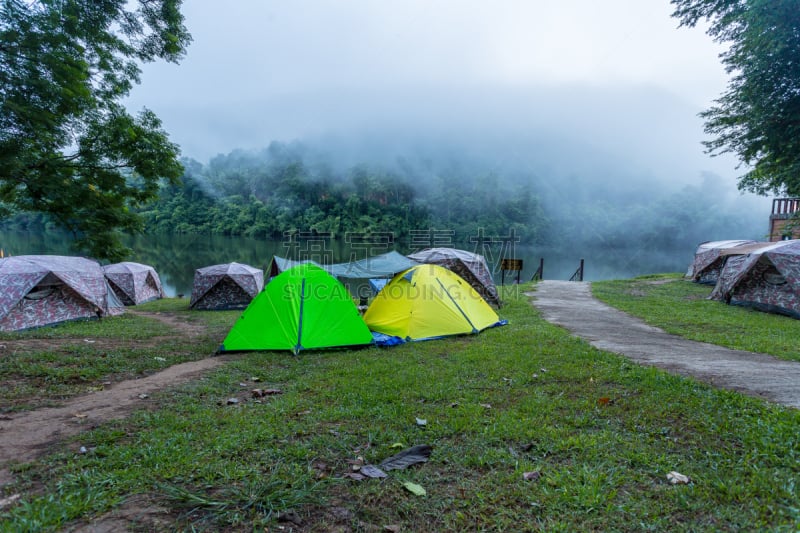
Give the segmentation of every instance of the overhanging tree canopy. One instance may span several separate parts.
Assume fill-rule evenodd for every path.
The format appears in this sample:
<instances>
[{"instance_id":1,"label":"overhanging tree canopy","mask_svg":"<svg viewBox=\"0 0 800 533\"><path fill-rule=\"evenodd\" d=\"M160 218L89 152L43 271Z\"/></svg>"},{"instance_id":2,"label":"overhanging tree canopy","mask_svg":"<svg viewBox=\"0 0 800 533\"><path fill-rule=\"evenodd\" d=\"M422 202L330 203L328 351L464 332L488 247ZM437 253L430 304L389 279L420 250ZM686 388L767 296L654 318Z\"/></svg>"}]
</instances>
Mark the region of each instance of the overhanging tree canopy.
<instances>
[{"instance_id":1,"label":"overhanging tree canopy","mask_svg":"<svg viewBox=\"0 0 800 533\"><path fill-rule=\"evenodd\" d=\"M706 120L705 130L716 137L705 144L711 153L732 152L751 168L739 180L739 188L760 194L770 193L800 195L800 3L796 0L670 0L675 9L673 15L685 26L695 26L702 18L710 22L708 34L720 43L730 43L730 48L720 56L731 77L727 90L711 108L700 115Z\"/></svg>"},{"instance_id":2,"label":"overhanging tree canopy","mask_svg":"<svg viewBox=\"0 0 800 533\"><path fill-rule=\"evenodd\" d=\"M119 259L126 253L119 240L119 231L137 231L142 223L132 208L156 196L160 179L175 181L181 176L178 147L170 142L157 117L147 109L132 117L119 102L139 80L140 64L160 59L175 62L182 57L191 38L184 25L178 0L0 0L0 210L41 211L77 236L77 244L99 258Z\"/></svg>"}]
</instances>

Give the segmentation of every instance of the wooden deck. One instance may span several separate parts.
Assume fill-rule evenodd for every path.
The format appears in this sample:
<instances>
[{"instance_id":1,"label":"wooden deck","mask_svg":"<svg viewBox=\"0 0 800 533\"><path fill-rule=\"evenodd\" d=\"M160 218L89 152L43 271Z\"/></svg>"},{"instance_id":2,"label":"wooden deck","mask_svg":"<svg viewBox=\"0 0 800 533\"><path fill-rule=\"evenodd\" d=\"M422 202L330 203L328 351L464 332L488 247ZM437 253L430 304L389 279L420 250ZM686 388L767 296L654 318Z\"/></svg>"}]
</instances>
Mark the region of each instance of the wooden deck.
<instances>
[{"instance_id":1,"label":"wooden deck","mask_svg":"<svg viewBox=\"0 0 800 533\"><path fill-rule=\"evenodd\" d=\"M789 239L796 239L800 238L800 198L777 198L773 200L772 212L770 216L769 239L771 242Z\"/></svg>"}]
</instances>

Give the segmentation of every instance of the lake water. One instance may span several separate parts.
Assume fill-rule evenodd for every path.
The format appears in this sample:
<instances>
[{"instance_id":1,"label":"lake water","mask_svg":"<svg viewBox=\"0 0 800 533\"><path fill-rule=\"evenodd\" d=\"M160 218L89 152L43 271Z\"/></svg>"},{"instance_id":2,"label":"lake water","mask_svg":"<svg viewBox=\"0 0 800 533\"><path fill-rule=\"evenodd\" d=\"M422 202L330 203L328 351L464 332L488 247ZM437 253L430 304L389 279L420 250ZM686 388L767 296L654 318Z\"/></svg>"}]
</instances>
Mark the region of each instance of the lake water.
<instances>
[{"instance_id":1,"label":"lake water","mask_svg":"<svg viewBox=\"0 0 800 533\"><path fill-rule=\"evenodd\" d=\"M578 268L581 258L585 260L584 279L588 281L627 278L648 274L668 272L685 272L693 256L694 247L656 252L647 252L633 246L622 248L596 246L591 249L573 245L543 247L518 243L511 245L490 245L460 244L445 242L424 243L418 239L412 244L374 242L353 244L338 240L310 237L306 239L281 241L211 235L140 235L126 238L124 243L134 251L129 260L151 265L157 270L168 296L190 295L195 269L206 266L235 261L267 270L273 255L295 259L310 258L320 262L345 262L351 259L358 260L394 249L405 254L424 248L429 244L460 248L483 254L494 271L495 281L499 284L501 280L500 261L502 257L522 259L524 268L520 276L521 281L529 280L544 259L544 279L569 279ZM57 232L27 233L0 231L0 248L8 255L52 254L59 255L74 255L68 235ZM514 273L506 272L506 283L513 283Z\"/></svg>"}]
</instances>

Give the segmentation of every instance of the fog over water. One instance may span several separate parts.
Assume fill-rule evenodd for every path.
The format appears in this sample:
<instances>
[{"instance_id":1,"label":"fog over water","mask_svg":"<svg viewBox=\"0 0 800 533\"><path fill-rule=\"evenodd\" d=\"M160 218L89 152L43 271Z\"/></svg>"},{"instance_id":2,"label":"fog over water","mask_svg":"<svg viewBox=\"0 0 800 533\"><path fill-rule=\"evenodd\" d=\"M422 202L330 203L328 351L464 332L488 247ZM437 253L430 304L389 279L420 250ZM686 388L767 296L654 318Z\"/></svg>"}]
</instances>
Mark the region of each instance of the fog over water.
<instances>
[{"instance_id":1,"label":"fog over water","mask_svg":"<svg viewBox=\"0 0 800 533\"><path fill-rule=\"evenodd\" d=\"M717 55L723 50L704 33L704 28L678 28L668 1L502 0L497 2L408 0L400 3L312 0L284 3L243 0L223 7L209 0L193 0L182 7L194 41L181 64L146 64L141 81L126 102L133 111L145 106L156 112L184 155L206 165L216 156L238 150L261 152L273 142L302 143L310 158L332 168L335 174L364 163L390 169L409 179L422 198L442 172L479 180L490 175L507 191L527 183L550 220L547 245L569 257L602 256L616 260L622 274L644 254L664 254L666 266L682 263L700 240L765 237L770 200L738 192L735 180L743 171L732 156L709 157L703 150L703 122L697 115L725 90L727 77ZM672 222L660 231L657 221L671 218ZM604 269L598 277L616 276ZM654 230L639 231L644 223Z\"/></svg>"}]
</instances>

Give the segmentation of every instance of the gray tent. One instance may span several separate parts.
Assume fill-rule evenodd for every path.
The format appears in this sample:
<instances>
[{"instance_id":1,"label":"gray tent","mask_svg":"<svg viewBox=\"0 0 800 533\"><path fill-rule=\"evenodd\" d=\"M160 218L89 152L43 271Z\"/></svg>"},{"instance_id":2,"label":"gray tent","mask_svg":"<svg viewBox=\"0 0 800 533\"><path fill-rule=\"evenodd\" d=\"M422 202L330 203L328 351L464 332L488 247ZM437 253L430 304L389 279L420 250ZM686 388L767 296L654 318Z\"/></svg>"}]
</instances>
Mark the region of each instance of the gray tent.
<instances>
[{"instance_id":1,"label":"gray tent","mask_svg":"<svg viewBox=\"0 0 800 533\"><path fill-rule=\"evenodd\" d=\"M109 286L98 263L86 258L49 255L11 256L0 261L0 331L13 331L38 327L72 320L103 317L124 312L123 304L118 300Z\"/></svg>"},{"instance_id":2,"label":"gray tent","mask_svg":"<svg viewBox=\"0 0 800 533\"><path fill-rule=\"evenodd\" d=\"M213 265L195 270L190 308L195 309L213 310L244 309L264 287L263 271L247 265L234 262L225 264Z\"/></svg>"},{"instance_id":3,"label":"gray tent","mask_svg":"<svg viewBox=\"0 0 800 533\"><path fill-rule=\"evenodd\" d=\"M739 255L749 253L748 249L749 245L756 244L764 244L751 240L726 240L722 241L709 241L700 244L695 252L694 258L686 274L692 281L703 284L715 284L727 258L732 255Z\"/></svg>"},{"instance_id":4,"label":"gray tent","mask_svg":"<svg viewBox=\"0 0 800 533\"><path fill-rule=\"evenodd\" d=\"M137 305L164 297L164 293L159 276L153 267L129 261L103 266L105 276L115 293L125 305Z\"/></svg>"},{"instance_id":5,"label":"gray tent","mask_svg":"<svg viewBox=\"0 0 800 533\"><path fill-rule=\"evenodd\" d=\"M280 273L301 263L311 263L322 268L335 277L339 278L360 279L390 278L399 273L419 264L419 263L402 255L395 251L360 260L328 265L321 265L313 261L296 261L274 256L269 271L270 277L274 277Z\"/></svg>"},{"instance_id":6,"label":"gray tent","mask_svg":"<svg viewBox=\"0 0 800 533\"><path fill-rule=\"evenodd\" d=\"M440 265L454 272L466 281L491 305L499 306L500 302L498 293L490 271L484 257L478 254L452 248L430 248L407 256L412 260L423 263Z\"/></svg>"}]
</instances>

